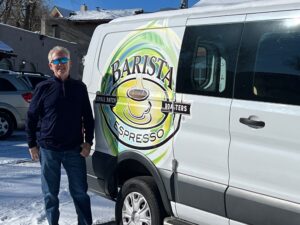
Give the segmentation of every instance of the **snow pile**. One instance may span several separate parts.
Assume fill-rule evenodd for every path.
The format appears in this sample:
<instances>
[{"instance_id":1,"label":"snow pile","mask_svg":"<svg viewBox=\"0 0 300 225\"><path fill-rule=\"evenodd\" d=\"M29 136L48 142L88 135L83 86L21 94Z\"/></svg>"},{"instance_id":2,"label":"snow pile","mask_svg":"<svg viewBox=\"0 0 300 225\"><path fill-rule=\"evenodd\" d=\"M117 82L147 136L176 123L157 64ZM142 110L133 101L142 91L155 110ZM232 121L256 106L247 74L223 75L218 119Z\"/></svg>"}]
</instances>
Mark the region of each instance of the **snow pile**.
<instances>
[{"instance_id":1,"label":"snow pile","mask_svg":"<svg viewBox=\"0 0 300 225\"><path fill-rule=\"evenodd\" d=\"M41 191L40 174L40 166L39 162L32 162L30 158L25 140L25 132L15 132L11 138L5 141L0 142L0 213L0 225L48 225L44 210L44 203ZM77 218L74 206L68 190L68 185L66 173L62 169L61 186L59 197L60 201L60 225L73 225L77 224ZM114 220L114 203L98 196L90 192L91 201L94 224L111 225L115 223L108 223L106 222Z\"/></svg>"},{"instance_id":2,"label":"snow pile","mask_svg":"<svg viewBox=\"0 0 300 225\"><path fill-rule=\"evenodd\" d=\"M94 20L111 20L119 17L130 16L137 14L143 11L142 9L137 9L117 10L106 10L98 9L100 10L95 10L81 11L77 11L74 13L76 14L71 16L67 19L75 21Z\"/></svg>"}]
</instances>

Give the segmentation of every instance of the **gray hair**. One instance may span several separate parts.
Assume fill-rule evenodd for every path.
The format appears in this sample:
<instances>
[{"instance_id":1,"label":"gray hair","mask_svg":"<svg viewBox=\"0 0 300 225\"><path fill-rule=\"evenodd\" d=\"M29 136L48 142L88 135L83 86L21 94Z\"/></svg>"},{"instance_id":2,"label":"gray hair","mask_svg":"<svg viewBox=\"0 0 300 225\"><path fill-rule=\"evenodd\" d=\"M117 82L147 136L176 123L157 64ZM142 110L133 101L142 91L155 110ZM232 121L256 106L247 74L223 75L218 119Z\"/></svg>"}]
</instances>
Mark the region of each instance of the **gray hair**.
<instances>
[{"instance_id":1,"label":"gray hair","mask_svg":"<svg viewBox=\"0 0 300 225\"><path fill-rule=\"evenodd\" d=\"M70 58L70 52L67 48L60 46L56 46L54 47L49 51L48 56L48 60L50 64L52 60L52 56L54 52L62 52L69 56Z\"/></svg>"}]
</instances>

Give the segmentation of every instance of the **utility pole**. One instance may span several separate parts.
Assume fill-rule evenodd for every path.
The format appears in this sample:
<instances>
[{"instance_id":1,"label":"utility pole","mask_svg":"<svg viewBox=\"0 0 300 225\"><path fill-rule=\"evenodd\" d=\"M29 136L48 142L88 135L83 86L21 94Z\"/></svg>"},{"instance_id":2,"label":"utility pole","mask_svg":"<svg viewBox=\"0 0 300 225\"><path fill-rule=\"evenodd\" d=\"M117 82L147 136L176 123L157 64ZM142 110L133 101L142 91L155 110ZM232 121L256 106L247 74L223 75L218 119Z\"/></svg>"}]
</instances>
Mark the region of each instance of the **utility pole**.
<instances>
[{"instance_id":1,"label":"utility pole","mask_svg":"<svg viewBox=\"0 0 300 225\"><path fill-rule=\"evenodd\" d=\"M180 7L181 9L188 8L188 0L181 0L181 4Z\"/></svg>"}]
</instances>

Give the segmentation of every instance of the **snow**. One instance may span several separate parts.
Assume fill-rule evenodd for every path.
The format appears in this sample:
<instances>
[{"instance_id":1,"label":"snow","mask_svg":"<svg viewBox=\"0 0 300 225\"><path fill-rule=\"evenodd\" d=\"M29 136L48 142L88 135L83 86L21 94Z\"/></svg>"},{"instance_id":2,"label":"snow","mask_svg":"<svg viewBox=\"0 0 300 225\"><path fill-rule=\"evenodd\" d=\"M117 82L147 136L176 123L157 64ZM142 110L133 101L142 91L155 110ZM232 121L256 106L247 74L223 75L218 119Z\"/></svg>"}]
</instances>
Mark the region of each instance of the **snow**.
<instances>
[{"instance_id":1,"label":"snow","mask_svg":"<svg viewBox=\"0 0 300 225\"><path fill-rule=\"evenodd\" d=\"M137 14L137 13L142 11L142 9L137 9L117 10L108 10L98 9L100 10L96 10L80 11L76 11L75 14L67 18L70 20L82 21L87 20L109 20L114 19L120 17L129 16Z\"/></svg>"},{"instance_id":2,"label":"snow","mask_svg":"<svg viewBox=\"0 0 300 225\"><path fill-rule=\"evenodd\" d=\"M4 141L0 141L0 215L0 225L48 225L45 215L43 197L41 192L40 173L40 163L31 161L27 148L27 145L25 141L26 137L23 131L14 132L12 137ZM60 225L73 225L77 224L77 218L72 200L69 194L67 178L65 171L62 169L61 187L59 196L60 202ZM93 219L94 224L110 225L114 225L114 211L114 203L106 199L100 197L93 193L89 192L91 200Z\"/></svg>"}]
</instances>

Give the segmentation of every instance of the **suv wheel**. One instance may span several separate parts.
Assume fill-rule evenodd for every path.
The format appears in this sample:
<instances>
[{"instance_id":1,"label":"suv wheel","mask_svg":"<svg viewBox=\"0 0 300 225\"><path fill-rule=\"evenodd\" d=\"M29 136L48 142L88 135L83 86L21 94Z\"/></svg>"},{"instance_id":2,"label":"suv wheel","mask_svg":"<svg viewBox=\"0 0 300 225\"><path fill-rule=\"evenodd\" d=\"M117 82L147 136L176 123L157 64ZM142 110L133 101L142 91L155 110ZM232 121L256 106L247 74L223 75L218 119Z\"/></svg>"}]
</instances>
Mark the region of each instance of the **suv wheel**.
<instances>
[{"instance_id":1,"label":"suv wheel","mask_svg":"<svg viewBox=\"0 0 300 225\"><path fill-rule=\"evenodd\" d=\"M115 213L117 225L129 225L133 224L144 225L162 225L163 217L164 214L162 210L163 208L158 189L152 177L139 177L133 178L125 182L120 191L118 195L116 205L116 209Z\"/></svg>"},{"instance_id":2,"label":"suv wheel","mask_svg":"<svg viewBox=\"0 0 300 225\"><path fill-rule=\"evenodd\" d=\"M4 112L0 112L0 139L4 139L8 137L12 134L13 130L13 121L10 116L6 113Z\"/></svg>"}]
</instances>

